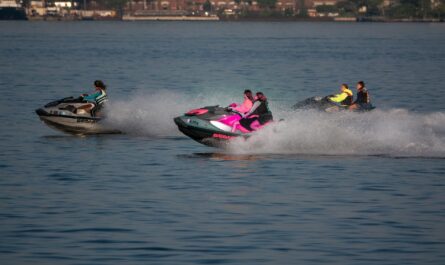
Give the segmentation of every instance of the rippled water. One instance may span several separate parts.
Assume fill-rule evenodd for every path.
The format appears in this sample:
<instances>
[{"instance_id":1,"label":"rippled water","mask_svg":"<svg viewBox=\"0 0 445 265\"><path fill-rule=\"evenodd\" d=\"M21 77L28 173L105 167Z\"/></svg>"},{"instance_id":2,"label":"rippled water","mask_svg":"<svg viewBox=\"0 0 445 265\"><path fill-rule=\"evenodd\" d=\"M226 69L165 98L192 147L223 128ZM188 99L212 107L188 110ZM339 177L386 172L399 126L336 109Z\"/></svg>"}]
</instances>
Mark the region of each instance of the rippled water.
<instances>
[{"instance_id":1,"label":"rippled water","mask_svg":"<svg viewBox=\"0 0 445 265\"><path fill-rule=\"evenodd\" d=\"M0 151L0 264L398 264L445 264L445 250L445 122L443 72L445 61L445 24L233 23L124 23L118 22L64 23L0 22ZM246 141L237 141L226 150L202 146L181 135L171 119L192 107L213 104L227 104L241 99L240 92L246 88L265 91L270 100L274 117L286 119ZM103 79L109 86L111 124L127 132L123 135L78 137L61 134L40 123L33 110L51 100L88 91L94 79ZM295 102L310 96L332 94L343 81L352 85L361 78L366 81L378 110L365 114L325 115L313 112L289 113L288 108Z\"/></svg>"}]
</instances>

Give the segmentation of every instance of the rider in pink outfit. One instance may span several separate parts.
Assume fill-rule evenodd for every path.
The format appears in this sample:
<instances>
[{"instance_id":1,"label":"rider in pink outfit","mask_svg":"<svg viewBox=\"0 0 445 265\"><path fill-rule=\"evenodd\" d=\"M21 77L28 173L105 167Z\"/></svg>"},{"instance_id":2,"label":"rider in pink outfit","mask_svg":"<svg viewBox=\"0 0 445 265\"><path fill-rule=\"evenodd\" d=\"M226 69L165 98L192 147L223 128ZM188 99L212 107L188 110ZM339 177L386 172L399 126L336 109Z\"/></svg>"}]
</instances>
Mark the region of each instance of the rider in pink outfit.
<instances>
[{"instance_id":1,"label":"rider in pink outfit","mask_svg":"<svg viewBox=\"0 0 445 265\"><path fill-rule=\"evenodd\" d=\"M232 132L236 131L239 126L238 127L238 122L240 118L251 110L253 103L254 99L251 90L245 90L244 93L244 101L241 105L239 104L234 103L229 106L229 110L230 109L239 113L239 115L235 115L230 118L230 124L232 124Z\"/></svg>"},{"instance_id":2,"label":"rider in pink outfit","mask_svg":"<svg viewBox=\"0 0 445 265\"><path fill-rule=\"evenodd\" d=\"M250 111L244 114L241 119L233 124L232 129L232 133L238 130L242 132L251 132L256 130L267 123L273 120L272 114L268 107L268 102L266 96L261 92L257 92L253 106Z\"/></svg>"},{"instance_id":3,"label":"rider in pink outfit","mask_svg":"<svg viewBox=\"0 0 445 265\"><path fill-rule=\"evenodd\" d=\"M244 93L244 101L242 104L238 104L234 103L229 106L232 110L236 111L242 114L247 113L252 108L253 104L253 99L252 92L249 90L245 90Z\"/></svg>"}]
</instances>

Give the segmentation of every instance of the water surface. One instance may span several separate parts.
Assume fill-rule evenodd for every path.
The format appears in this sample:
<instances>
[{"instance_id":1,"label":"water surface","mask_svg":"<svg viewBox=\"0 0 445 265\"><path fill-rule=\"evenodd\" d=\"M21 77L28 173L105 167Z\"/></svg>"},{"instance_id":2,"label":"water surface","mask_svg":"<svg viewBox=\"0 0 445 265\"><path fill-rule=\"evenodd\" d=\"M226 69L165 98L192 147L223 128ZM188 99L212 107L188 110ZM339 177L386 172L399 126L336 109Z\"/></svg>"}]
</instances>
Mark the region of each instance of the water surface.
<instances>
[{"instance_id":1,"label":"water surface","mask_svg":"<svg viewBox=\"0 0 445 265\"><path fill-rule=\"evenodd\" d=\"M0 181L0 256L3 264L377 264L445 264L444 190L445 126L443 72L445 61L445 26L440 24L270 23L152 23L93 22L60 23L0 22L0 29ZM227 150L205 147L181 135L171 119L192 107L238 101L244 88L266 92L275 116L286 120L245 141L234 142ZM111 124L127 132L123 135L76 137L53 131L39 121L33 110L52 100L89 91L95 78L104 80L109 86ZM365 80L378 110L367 114L326 115L310 112L289 113L291 104L308 97L335 93L341 83L355 84L357 80Z\"/></svg>"}]
</instances>

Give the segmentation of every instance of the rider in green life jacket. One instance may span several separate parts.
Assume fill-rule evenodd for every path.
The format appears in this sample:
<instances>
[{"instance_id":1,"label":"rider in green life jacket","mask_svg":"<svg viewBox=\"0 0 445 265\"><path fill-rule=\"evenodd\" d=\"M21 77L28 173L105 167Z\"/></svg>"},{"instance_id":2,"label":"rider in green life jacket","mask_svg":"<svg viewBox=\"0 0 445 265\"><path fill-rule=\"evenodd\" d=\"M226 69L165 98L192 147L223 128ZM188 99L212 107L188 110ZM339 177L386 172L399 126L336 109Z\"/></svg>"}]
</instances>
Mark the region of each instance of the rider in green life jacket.
<instances>
[{"instance_id":1,"label":"rider in green life jacket","mask_svg":"<svg viewBox=\"0 0 445 265\"><path fill-rule=\"evenodd\" d=\"M353 100L353 92L349 89L347 84L342 84L340 90L341 91L339 94L328 97L329 100L333 102L337 103L343 106L349 106L352 104Z\"/></svg>"},{"instance_id":2,"label":"rider in green life jacket","mask_svg":"<svg viewBox=\"0 0 445 265\"><path fill-rule=\"evenodd\" d=\"M86 111L84 112L90 113L94 116L103 106L106 101L108 100L106 92L106 87L104 83L100 80L96 80L94 83L95 88L95 92L91 94L83 94L82 97L84 101L88 102L88 103L77 108L77 112L82 111Z\"/></svg>"}]
</instances>

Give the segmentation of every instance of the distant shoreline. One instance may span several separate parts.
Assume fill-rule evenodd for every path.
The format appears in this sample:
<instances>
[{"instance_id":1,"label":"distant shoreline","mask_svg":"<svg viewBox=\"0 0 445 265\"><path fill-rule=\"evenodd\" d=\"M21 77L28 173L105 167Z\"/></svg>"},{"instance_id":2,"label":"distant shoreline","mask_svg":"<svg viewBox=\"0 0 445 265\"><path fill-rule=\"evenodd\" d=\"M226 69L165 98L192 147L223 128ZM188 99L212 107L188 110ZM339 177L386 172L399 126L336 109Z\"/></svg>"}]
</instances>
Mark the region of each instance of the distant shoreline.
<instances>
[{"instance_id":1,"label":"distant shoreline","mask_svg":"<svg viewBox=\"0 0 445 265\"><path fill-rule=\"evenodd\" d=\"M323 19L323 18L310 19L302 18L242 18L232 19L213 17L212 18L204 17L171 16L165 17L159 16L161 17L128 17L120 19L77 19L55 18L45 18L41 17L37 18L30 18L27 20L32 22L39 21L64 22L73 22L88 21L92 22L109 21L135 22L150 21L165 21L163 22L172 21L195 22L213 21L211 22L324 22L347 23L444 23L444 19L384 19L374 20L370 19L348 18ZM7 20L0 20L1 21L9 21Z\"/></svg>"},{"instance_id":2,"label":"distant shoreline","mask_svg":"<svg viewBox=\"0 0 445 265\"><path fill-rule=\"evenodd\" d=\"M274 17L248 16L244 17L224 16L219 17L215 15L207 16L176 16L172 15L168 16L143 16L125 15L122 17L112 17L100 18L84 17L83 19L78 17L36 16L30 16L25 19L14 19L17 20L40 21L58 21L62 22L73 21L121 21L125 22L148 21L203 21L226 22L319 22L360 23L441 23L445 22L444 19L427 18L423 19L410 18L398 19L379 17L318 17L314 18L294 17Z\"/></svg>"},{"instance_id":3,"label":"distant shoreline","mask_svg":"<svg viewBox=\"0 0 445 265\"><path fill-rule=\"evenodd\" d=\"M356 17L342 17L326 18L320 17L314 18L310 18L288 17L290 18L282 17L245 17L243 18L220 18L221 21L226 21L253 22L257 21L260 22L262 21L266 22L270 21L271 22L338 22L342 23L349 22L355 22L368 23L372 22L385 23L441 23L445 22L444 19L432 19L434 18L426 19L394 19L388 18Z\"/></svg>"}]
</instances>

